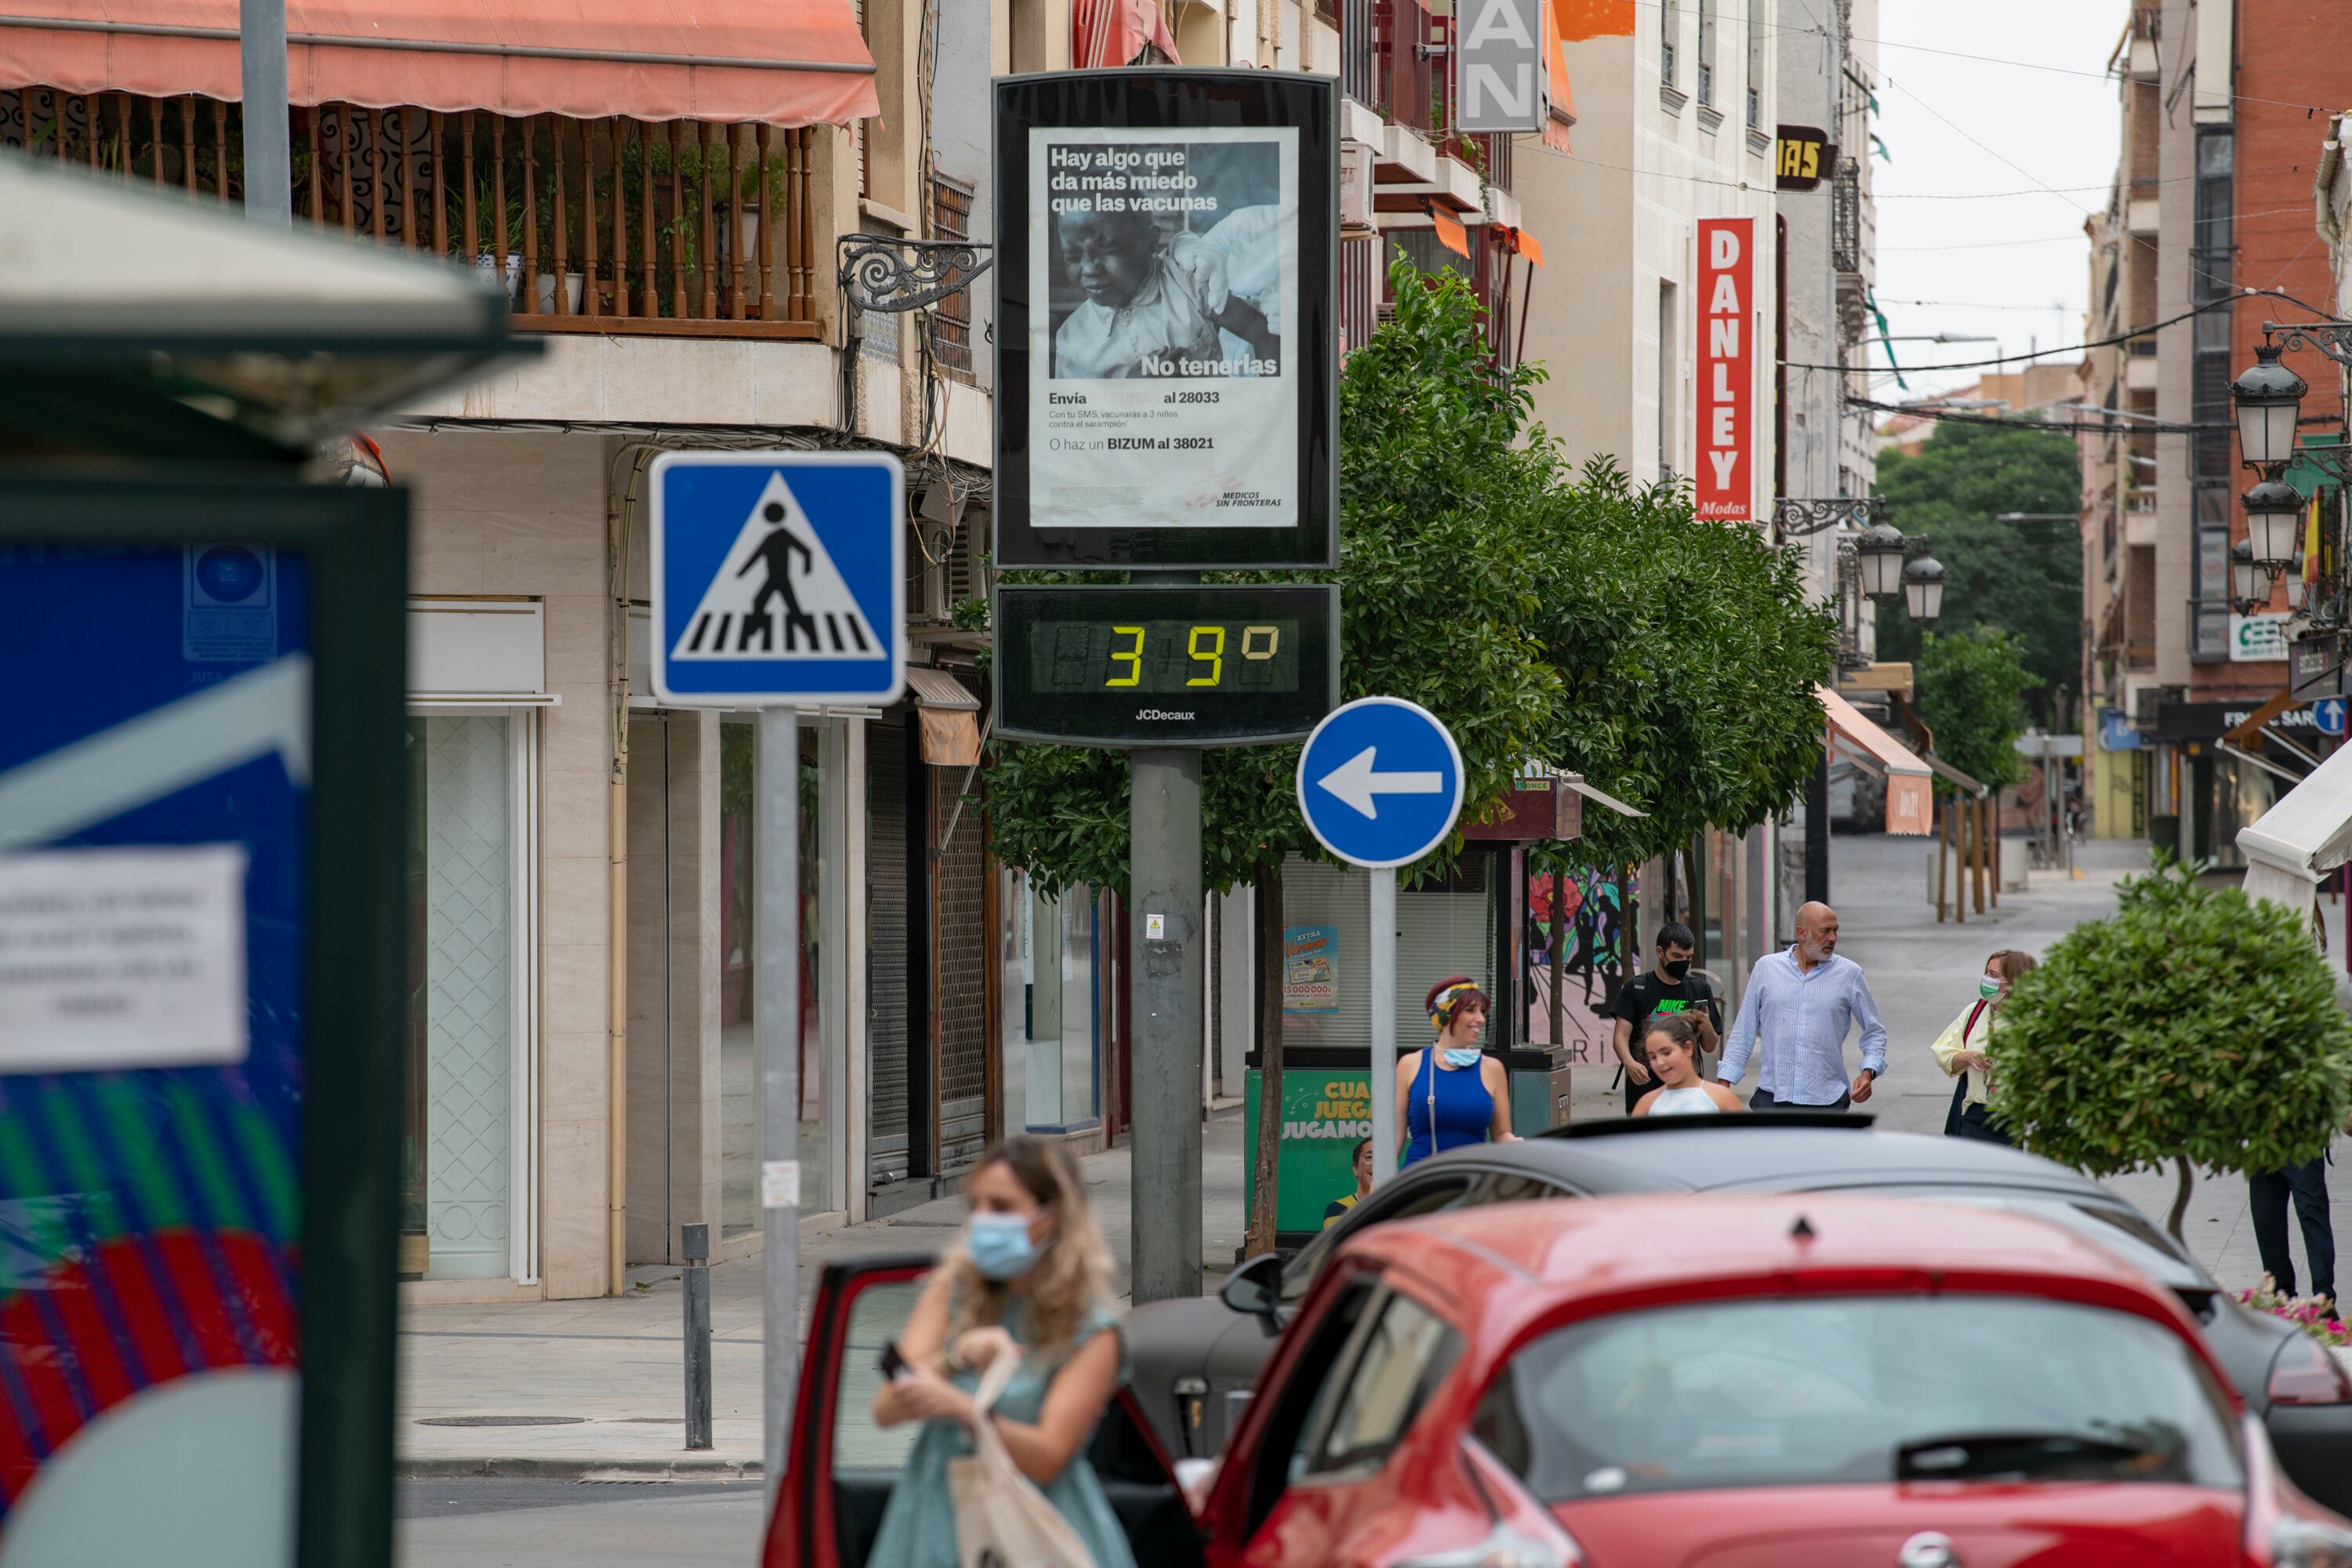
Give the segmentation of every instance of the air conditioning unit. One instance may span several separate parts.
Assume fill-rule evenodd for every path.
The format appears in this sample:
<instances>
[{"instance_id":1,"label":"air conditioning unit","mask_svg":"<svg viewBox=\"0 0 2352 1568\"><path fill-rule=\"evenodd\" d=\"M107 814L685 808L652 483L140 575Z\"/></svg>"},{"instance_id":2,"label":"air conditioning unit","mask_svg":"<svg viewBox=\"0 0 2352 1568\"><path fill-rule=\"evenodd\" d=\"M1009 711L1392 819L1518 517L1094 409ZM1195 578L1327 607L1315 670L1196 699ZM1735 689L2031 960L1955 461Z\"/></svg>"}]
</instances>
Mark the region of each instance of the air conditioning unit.
<instances>
[{"instance_id":1,"label":"air conditioning unit","mask_svg":"<svg viewBox=\"0 0 2352 1568\"><path fill-rule=\"evenodd\" d=\"M1375 235L1373 188L1373 149L1358 142L1343 142L1340 153L1339 193L1340 232L1343 237L1367 237Z\"/></svg>"},{"instance_id":2,"label":"air conditioning unit","mask_svg":"<svg viewBox=\"0 0 2352 1568\"><path fill-rule=\"evenodd\" d=\"M946 623L950 619L955 600L956 559L962 546L964 504L941 476L917 490L910 521L908 607L910 617L921 622Z\"/></svg>"}]
</instances>

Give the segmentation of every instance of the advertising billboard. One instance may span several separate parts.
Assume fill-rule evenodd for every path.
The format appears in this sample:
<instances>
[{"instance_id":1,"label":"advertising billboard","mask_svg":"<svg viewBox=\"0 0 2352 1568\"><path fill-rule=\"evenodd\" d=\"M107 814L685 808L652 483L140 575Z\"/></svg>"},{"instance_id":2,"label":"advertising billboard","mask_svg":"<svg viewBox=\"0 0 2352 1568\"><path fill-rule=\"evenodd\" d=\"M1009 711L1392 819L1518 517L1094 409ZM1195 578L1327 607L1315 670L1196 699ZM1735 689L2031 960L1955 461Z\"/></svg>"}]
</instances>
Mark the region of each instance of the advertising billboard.
<instances>
[{"instance_id":1,"label":"advertising billboard","mask_svg":"<svg viewBox=\"0 0 2352 1568\"><path fill-rule=\"evenodd\" d=\"M1085 567L1324 566L1336 557L1336 100L1331 79L1254 71L1132 70L1009 78L997 83L996 559L1000 564Z\"/></svg>"}]
</instances>

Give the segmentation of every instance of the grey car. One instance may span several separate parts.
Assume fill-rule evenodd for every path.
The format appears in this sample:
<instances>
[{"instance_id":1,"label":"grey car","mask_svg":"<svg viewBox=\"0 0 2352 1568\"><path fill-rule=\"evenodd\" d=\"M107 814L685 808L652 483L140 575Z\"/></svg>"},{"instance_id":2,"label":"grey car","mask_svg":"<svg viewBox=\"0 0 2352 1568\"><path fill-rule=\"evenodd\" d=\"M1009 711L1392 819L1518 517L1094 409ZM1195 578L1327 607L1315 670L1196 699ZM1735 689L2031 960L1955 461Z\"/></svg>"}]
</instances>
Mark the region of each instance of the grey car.
<instances>
[{"instance_id":1,"label":"grey car","mask_svg":"<svg viewBox=\"0 0 2352 1568\"><path fill-rule=\"evenodd\" d=\"M1770 1115L1601 1121L1557 1130L1517 1142L1468 1146L1422 1163L1399 1174L1281 1267L1274 1311L1252 1316L1214 1297L1163 1301L1136 1309L1130 1326L1136 1394L1173 1456L1216 1454L1286 1318L1338 1242L1362 1226L1454 1208L1513 1201L1661 1192L1852 1190L1998 1207L2035 1215L2092 1237L2178 1294L2250 1410L2264 1421L2287 1473L2306 1494L2336 1511L2352 1513L2352 1385L2324 1350L2286 1322L2241 1307L2185 1251L2124 1199L2074 1172L2038 1157L1986 1142L1874 1130L1868 1115L1779 1112ZM1276 1267L1270 1258L1244 1265L1250 1282L1266 1279ZM1236 1301L1265 1293L1228 1287Z\"/></svg>"}]
</instances>

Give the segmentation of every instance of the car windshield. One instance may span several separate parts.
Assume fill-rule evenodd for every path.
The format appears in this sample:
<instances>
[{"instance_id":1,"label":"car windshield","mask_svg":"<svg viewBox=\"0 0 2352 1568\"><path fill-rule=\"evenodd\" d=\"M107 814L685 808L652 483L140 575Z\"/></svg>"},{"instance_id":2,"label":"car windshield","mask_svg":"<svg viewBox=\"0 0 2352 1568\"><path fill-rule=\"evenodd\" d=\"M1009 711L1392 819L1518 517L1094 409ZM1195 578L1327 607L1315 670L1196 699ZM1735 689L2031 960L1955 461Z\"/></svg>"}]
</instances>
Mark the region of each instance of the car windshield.
<instances>
[{"instance_id":1,"label":"car windshield","mask_svg":"<svg viewBox=\"0 0 2352 1568\"><path fill-rule=\"evenodd\" d=\"M1548 1502L1641 1492L1925 1479L2152 1481L2231 1487L2242 1484L2229 1404L2183 1341L2161 1324L2126 1313L2027 1296L1748 1298L1664 1308L1569 1325L1522 1347L1484 1396L1475 1420L1476 1436Z\"/></svg>"},{"instance_id":2,"label":"car windshield","mask_svg":"<svg viewBox=\"0 0 2352 1568\"><path fill-rule=\"evenodd\" d=\"M2102 1247L2155 1281L2178 1291L2209 1291L2217 1288L2198 1264L2177 1252L2164 1234L2136 1211L2110 1204L2076 1202L2058 1194L2019 1190L1958 1190L1938 1186L1874 1188L1874 1193L1928 1198L1937 1201L2022 1214L2049 1220Z\"/></svg>"}]
</instances>

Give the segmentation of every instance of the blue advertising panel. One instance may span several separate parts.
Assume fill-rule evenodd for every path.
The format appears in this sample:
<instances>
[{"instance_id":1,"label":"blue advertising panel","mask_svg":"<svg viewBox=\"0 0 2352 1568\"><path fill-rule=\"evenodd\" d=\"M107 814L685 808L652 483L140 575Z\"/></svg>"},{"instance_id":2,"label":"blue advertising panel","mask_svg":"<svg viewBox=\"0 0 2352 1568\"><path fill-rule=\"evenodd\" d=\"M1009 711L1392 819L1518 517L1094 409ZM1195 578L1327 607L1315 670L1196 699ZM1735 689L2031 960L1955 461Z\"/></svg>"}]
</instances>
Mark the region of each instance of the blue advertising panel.
<instances>
[{"instance_id":1,"label":"blue advertising panel","mask_svg":"<svg viewBox=\"0 0 2352 1568\"><path fill-rule=\"evenodd\" d=\"M382 1256L314 1227L354 1215L353 1193L390 1189L390 1142L355 1122L335 1142L332 1193L318 1187L320 1130L366 1095L365 1070L397 1083L397 993L355 978L331 1022L318 1000L336 984L317 939L322 876L360 901L389 892L371 869L397 863L398 816L383 812L391 859L349 847L343 817L320 809L323 755L348 783L362 712L324 722L321 669L388 624L387 658L400 660L401 563L377 561L379 614L356 607L322 662L320 564L289 516L301 492L287 484L256 508L281 514L235 534L238 505L170 497L144 489L145 526L28 534L20 517L0 531L0 658L16 679L0 742L0 1561L293 1563L328 1560L300 1515L323 1481L388 1465L389 1450L327 1458L338 1436L304 1382L317 1365L365 1420L376 1397L345 1382L354 1352L379 1362L364 1377L388 1396L391 1215L384 1203ZM400 501L344 490L319 510L388 521L389 549L401 550ZM381 1522L382 1511L343 1489L344 1543ZM306 1258L331 1269L323 1312L307 1322ZM347 979L397 945L383 950L348 926ZM373 1292L386 1321L373 1332L347 1310ZM383 713L397 734L397 674ZM207 526L216 538L157 538ZM316 1037L339 1047L314 1060Z\"/></svg>"}]
</instances>

